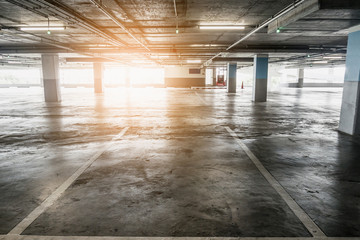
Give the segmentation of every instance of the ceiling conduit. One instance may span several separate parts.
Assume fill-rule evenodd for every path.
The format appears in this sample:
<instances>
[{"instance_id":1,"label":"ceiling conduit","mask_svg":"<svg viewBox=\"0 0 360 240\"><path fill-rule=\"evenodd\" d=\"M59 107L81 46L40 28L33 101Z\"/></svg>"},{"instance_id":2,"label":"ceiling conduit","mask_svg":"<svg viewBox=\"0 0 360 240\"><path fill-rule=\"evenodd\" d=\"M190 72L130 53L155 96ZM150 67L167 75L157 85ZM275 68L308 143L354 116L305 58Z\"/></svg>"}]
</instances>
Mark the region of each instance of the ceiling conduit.
<instances>
[{"instance_id":1,"label":"ceiling conduit","mask_svg":"<svg viewBox=\"0 0 360 240\"><path fill-rule=\"evenodd\" d=\"M252 35L265 27L271 23L297 7L302 4L308 0L300 0L296 1L292 4L288 6L282 10L272 17L268 19L262 23L257 27L251 31L243 37L228 47L226 50L227 51L231 49L248 38ZM222 53L221 51L211 58L206 62L204 64L202 67L207 66L211 63L213 59L221 55Z\"/></svg>"},{"instance_id":2,"label":"ceiling conduit","mask_svg":"<svg viewBox=\"0 0 360 240\"><path fill-rule=\"evenodd\" d=\"M54 0L29 0L25 1L19 0L4 0L16 5L17 5L25 9L33 12L41 16L53 16L61 20L70 24L74 24L79 26L102 37L110 42L116 46L121 47L126 46L125 42L120 41L110 34L102 30L93 22L85 18L75 11L71 9L67 6L58 1Z\"/></svg>"},{"instance_id":3,"label":"ceiling conduit","mask_svg":"<svg viewBox=\"0 0 360 240\"><path fill-rule=\"evenodd\" d=\"M97 1L95 0L90 0L91 4L92 3L108 17L115 23L130 36L138 43L148 51L150 51L150 49L145 45L130 32L110 11L108 11L106 7Z\"/></svg>"}]
</instances>

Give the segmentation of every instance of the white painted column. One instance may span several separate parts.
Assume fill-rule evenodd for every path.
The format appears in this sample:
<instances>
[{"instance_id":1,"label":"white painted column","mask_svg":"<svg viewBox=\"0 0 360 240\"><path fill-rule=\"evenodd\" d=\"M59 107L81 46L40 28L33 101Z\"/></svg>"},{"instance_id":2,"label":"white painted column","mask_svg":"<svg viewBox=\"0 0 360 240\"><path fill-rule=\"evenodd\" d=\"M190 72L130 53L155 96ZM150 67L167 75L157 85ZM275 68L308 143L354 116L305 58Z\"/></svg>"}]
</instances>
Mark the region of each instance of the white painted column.
<instances>
[{"instance_id":1,"label":"white painted column","mask_svg":"<svg viewBox=\"0 0 360 240\"><path fill-rule=\"evenodd\" d=\"M213 86L216 86L217 84L216 85L217 81L216 67L214 67L212 73Z\"/></svg>"},{"instance_id":2,"label":"white painted column","mask_svg":"<svg viewBox=\"0 0 360 240\"><path fill-rule=\"evenodd\" d=\"M94 92L97 93L103 93L104 91L103 74L103 67L104 69L103 63L99 62L95 62L93 63L94 79Z\"/></svg>"},{"instance_id":3,"label":"white painted column","mask_svg":"<svg viewBox=\"0 0 360 240\"><path fill-rule=\"evenodd\" d=\"M360 31L356 31L349 34L348 39L346 59L346 72L345 74L343 91L341 112L340 116L339 131L352 135L360 135L360 70Z\"/></svg>"},{"instance_id":4,"label":"white painted column","mask_svg":"<svg viewBox=\"0 0 360 240\"><path fill-rule=\"evenodd\" d=\"M298 88L303 88L304 78L304 68L299 68L298 71Z\"/></svg>"},{"instance_id":5,"label":"white painted column","mask_svg":"<svg viewBox=\"0 0 360 240\"><path fill-rule=\"evenodd\" d=\"M131 68L127 67L125 69L125 86L127 87L131 87L130 74L130 69Z\"/></svg>"},{"instance_id":6,"label":"white painted column","mask_svg":"<svg viewBox=\"0 0 360 240\"><path fill-rule=\"evenodd\" d=\"M42 54L41 56L42 64L43 84L45 101L48 102L57 102L61 101L60 83L59 76L59 58L58 54Z\"/></svg>"}]
</instances>

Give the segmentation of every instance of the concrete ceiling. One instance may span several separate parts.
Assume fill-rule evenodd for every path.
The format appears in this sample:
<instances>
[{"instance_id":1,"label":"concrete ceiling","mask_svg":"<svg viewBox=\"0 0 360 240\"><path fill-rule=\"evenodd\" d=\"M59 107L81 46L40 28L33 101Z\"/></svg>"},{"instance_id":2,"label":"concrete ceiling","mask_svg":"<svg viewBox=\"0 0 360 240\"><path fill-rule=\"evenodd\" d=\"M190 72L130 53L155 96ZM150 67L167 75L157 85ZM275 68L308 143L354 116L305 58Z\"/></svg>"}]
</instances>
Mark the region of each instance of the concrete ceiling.
<instances>
[{"instance_id":1,"label":"concrete ceiling","mask_svg":"<svg viewBox=\"0 0 360 240\"><path fill-rule=\"evenodd\" d=\"M293 0L182 0L42 0L0 0L0 63L7 64L9 58L24 58L24 63L31 64L39 60L40 55L30 57L22 54L53 52L59 52L63 58L78 57L102 58L106 61L115 61L122 64L161 65L186 65L188 60L202 60L194 65L203 65L216 54L220 54L212 62L208 62L210 66L221 65L230 60L243 65L252 64L245 59L257 53L270 53L271 62L304 65L323 60L324 55L342 57L333 59L328 58L326 64L343 64L346 48L348 29L360 24L360 5L359 1L305 0L285 16L260 30L229 50L225 49L268 19L272 18L288 6L295 4ZM66 26L64 31L52 31L50 35L45 31L22 31L19 27L30 26L49 26ZM245 30L201 30L198 25L243 25ZM179 32L175 33L177 25Z\"/></svg>"}]
</instances>

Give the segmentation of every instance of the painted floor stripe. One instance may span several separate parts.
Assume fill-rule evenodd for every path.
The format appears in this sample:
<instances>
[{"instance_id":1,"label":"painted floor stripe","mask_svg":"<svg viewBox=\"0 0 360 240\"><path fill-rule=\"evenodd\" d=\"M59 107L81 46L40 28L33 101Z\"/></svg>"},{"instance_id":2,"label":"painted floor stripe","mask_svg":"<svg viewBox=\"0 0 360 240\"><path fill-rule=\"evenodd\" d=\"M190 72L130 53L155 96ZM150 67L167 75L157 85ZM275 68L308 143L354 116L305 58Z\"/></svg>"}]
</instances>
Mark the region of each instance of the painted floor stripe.
<instances>
[{"instance_id":1,"label":"painted floor stripe","mask_svg":"<svg viewBox=\"0 0 360 240\"><path fill-rule=\"evenodd\" d=\"M205 105L208 105L206 101L195 91L196 96L198 97L201 102Z\"/></svg>"},{"instance_id":2,"label":"painted floor stripe","mask_svg":"<svg viewBox=\"0 0 360 240\"><path fill-rule=\"evenodd\" d=\"M48 208L63 194L66 190L85 170L97 159L108 149L113 145L114 141L120 138L125 134L129 127L126 127L107 144L100 150L94 155L85 163L72 175L61 185L46 199L26 217L9 232L8 235L19 235ZM13 238L16 239L18 238Z\"/></svg>"},{"instance_id":3,"label":"painted floor stripe","mask_svg":"<svg viewBox=\"0 0 360 240\"><path fill-rule=\"evenodd\" d=\"M49 236L27 235L5 235L0 237L1 240L359 240L359 237L122 237L100 236Z\"/></svg>"},{"instance_id":4,"label":"painted floor stripe","mask_svg":"<svg viewBox=\"0 0 360 240\"><path fill-rule=\"evenodd\" d=\"M236 133L228 127L224 127L236 141L240 146L255 165L261 173L269 183L283 199L294 213L314 237L327 237L316 224L312 220L305 212L296 202L286 191L282 186L270 173L262 164L259 160L250 150L238 137Z\"/></svg>"}]
</instances>

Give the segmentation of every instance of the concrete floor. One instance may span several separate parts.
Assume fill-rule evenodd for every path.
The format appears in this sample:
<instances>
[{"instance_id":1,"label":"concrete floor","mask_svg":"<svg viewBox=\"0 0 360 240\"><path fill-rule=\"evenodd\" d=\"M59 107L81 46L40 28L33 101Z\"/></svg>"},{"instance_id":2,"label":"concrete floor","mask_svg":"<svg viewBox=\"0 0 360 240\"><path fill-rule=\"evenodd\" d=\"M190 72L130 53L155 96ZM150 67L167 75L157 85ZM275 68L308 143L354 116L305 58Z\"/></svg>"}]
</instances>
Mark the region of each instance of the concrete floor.
<instances>
[{"instance_id":1,"label":"concrete floor","mask_svg":"<svg viewBox=\"0 0 360 240\"><path fill-rule=\"evenodd\" d=\"M319 228L327 237L360 237L360 139L337 133L342 89L284 89L280 92L269 94L269 102L252 104L250 90L243 90L235 94L227 94L225 90L145 89L108 89L104 95L94 95L91 89L62 89L63 99L61 103L44 104L41 89L25 89L0 89L0 210L0 234L7 234L25 218L46 199L84 164L94 161L54 200L52 205L42 211L20 231L23 235L72 236L238 237L310 237L311 233L254 164L244 150L224 127L232 129L241 140ZM123 135L114 139L121 131Z\"/></svg>"}]
</instances>

